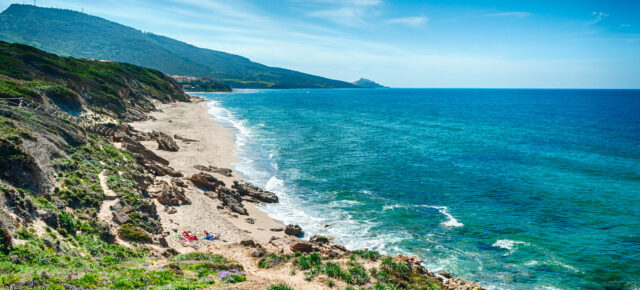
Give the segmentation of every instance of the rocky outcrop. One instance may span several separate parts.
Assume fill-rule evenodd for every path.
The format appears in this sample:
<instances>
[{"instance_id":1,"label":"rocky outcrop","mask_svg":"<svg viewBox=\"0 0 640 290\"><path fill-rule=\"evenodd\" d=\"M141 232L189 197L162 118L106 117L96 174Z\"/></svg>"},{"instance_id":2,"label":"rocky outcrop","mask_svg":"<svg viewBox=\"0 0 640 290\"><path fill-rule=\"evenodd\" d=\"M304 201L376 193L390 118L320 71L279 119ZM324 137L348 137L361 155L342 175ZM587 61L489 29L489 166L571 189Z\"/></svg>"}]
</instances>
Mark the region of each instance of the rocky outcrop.
<instances>
[{"instance_id":1,"label":"rocky outcrop","mask_svg":"<svg viewBox=\"0 0 640 290\"><path fill-rule=\"evenodd\" d=\"M324 245L325 244L329 244L330 242L330 238L324 236L314 235L312 236L311 236L309 241L313 243Z\"/></svg>"},{"instance_id":2,"label":"rocky outcrop","mask_svg":"<svg viewBox=\"0 0 640 290\"><path fill-rule=\"evenodd\" d=\"M295 252L306 253L310 253L315 251L314 247L311 243L304 241L299 241L292 243L290 246L291 251L295 253Z\"/></svg>"},{"instance_id":3,"label":"rocky outcrop","mask_svg":"<svg viewBox=\"0 0 640 290\"><path fill-rule=\"evenodd\" d=\"M444 284L445 287L449 289L462 290L485 290L481 286L475 283L457 278L449 278Z\"/></svg>"},{"instance_id":4,"label":"rocky outcrop","mask_svg":"<svg viewBox=\"0 0 640 290\"><path fill-rule=\"evenodd\" d=\"M207 166L199 165L195 165L194 168L198 170L207 172L216 173L223 175L223 176L232 177L232 170L230 169L224 168L220 168L213 166Z\"/></svg>"},{"instance_id":5,"label":"rocky outcrop","mask_svg":"<svg viewBox=\"0 0 640 290\"><path fill-rule=\"evenodd\" d=\"M161 164L153 162L150 162L146 160L140 160L139 163L142 167L154 173L155 175L160 176L182 177L184 176L181 172L177 171L171 167Z\"/></svg>"},{"instance_id":6,"label":"rocky outcrop","mask_svg":"<svg viewBox=\"0 0 640 290\"><path fill-rule=\"evenodd\" d=\"M176 187L168 184L167 182L160 180L152 187L149 191L152 197L156 198L159 203L163 205L176 206L186 204L191 204L191 200L187 197L186 197L184 189L180 187Z\"/></svg>"},{"instance_id":7,"label":"rocky outcrop","mask_svg":"<svg viewBox=\"0 0 640 290\"><path fill-rule=\"evenodd\" d=\"M218 190L218 197L222 202L223 206L227 207L232 211L242 215L248 215L246 208L242 204L242 198L238 192L225 187L220 187Z\"/></svg>"},{"instance_id":8,"label":"rocky outcrop","mask_svg":"<svg viewBox=\"0 0 640 290\"><path fill-rule=\"evenodd\" d=\"M158 149L173 152L177 152L179 149L179 147L172 137L164 133L157 131L154 130L150 135L157 143L158 145Z\"/></svg>"},{"instance_id":9,"label":"rocky outcrop","mask_svg":"<svg viewBox=\"0 0 640 290\"><path fill-rule=\"evenodd\" d=\"M193 175L188 179L192 182L197 186L203 188L213 191L215 191L222 186L225 186L225 183L217 179L209 174L201 172Z\"/></svg>"},{"instance_id":10,"label":"rocky outcrop","mask_svg":"<svg viewBox=\"0 0 640 290\"><path fill-rule=\"evenodd\" d=\"M166 166L169 165L169 161L157 155L153 152L144 147L142 144L136 141L130 142L127 140L122 143L122 149L123 149L131 153L136 159L141 160L150 160L155 162Z\"/></svg>"},{"instance_id":11,"label":"rocky outcrop","mask_svg":"<svg viewBox=\"0 0 640 290\"><path fill-rule=\"evenodd\" d=\"M299 225L287 225L285 229L285 234L294 236L299 237L303 236L304 235L304 231L302 229Z\"/></svg>"},{"instance_id":12,"label":"rocky outcrop","mask_svg":"<svg viewBox=\"0 0 640 290\"><path fill-rule=\"evenodd\" d=\"M260 201L268 203L274 203L278 202L278 198L275 194L271 192L265 191L257 187L246 182L242 182L234 181L232 188L237 190L241 195L245 196L249 196L255 198Z\"/></svg>"}]
</instances>

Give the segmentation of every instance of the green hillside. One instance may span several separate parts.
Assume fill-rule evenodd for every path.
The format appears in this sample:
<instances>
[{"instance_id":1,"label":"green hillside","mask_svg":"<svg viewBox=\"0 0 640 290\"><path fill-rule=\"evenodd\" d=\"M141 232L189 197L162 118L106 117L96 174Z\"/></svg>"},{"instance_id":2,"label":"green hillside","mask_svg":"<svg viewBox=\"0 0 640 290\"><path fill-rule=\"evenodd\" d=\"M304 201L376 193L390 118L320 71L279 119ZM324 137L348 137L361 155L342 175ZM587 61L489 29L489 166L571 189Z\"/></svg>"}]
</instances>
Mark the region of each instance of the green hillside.
<instances>
[{"instance_id":1,"label":"green hillside","mask_svg":"<svg viewBox=\"0 0 640 290\"><path fill-rule=\"evenodd\" d=\"M213 50L199 48L167 37L147 33L97 17L70 10L44 8L28 5L14 4L0 14L0 40L26 44L57 54L83 58L106 59L129 63L157 69L167 74L222 79L233 87L270 88L330 88L357 87L349 83L320 77L286 69L265 66L240 56Z\"/></svg>"},{"instance_id":2,"label":"green hillside","mask_svg":"<svg viewBox=\"0 0 640 290\"><path fill-rule=\"evenodd\" d=\"M0 41L0 98L26 98L39 103L54 103L63 109L75 114L87 108L119 119L134 119L142 113L154 109L152 99L163 102L184 101L188 99L178 84L171 78L158 71L124 63L94 61L69 57L61 57L23 44L11 44Z\"/></svg>"}]
</instances>

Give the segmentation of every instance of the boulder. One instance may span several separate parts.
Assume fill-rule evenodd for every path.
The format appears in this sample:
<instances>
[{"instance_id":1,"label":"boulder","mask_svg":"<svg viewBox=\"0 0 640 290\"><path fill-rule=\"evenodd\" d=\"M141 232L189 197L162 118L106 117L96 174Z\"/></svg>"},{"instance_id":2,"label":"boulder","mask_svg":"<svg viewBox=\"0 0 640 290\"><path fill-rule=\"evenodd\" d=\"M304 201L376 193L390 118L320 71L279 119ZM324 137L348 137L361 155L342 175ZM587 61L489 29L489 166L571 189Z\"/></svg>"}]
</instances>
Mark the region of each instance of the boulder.
<instances>
[{"instance_id":1,"label":"boulder","mask_svg":"<svg viewBox=\"0 0 640 290\"><path fill-rule=\"evenodd\" d=\"M304 235L304 231L302 229L299 225L287 225L285 229L285 234L294 236L299 237L303 236Z\"/></svg>"},{"instance_id":2,"label":"boulder","mask_svg":"<svg viewBox=\"0 0 640 290\"><path fill-rule=\"evenodd\" d=\"M139 161L150 160L163 165L167 166L169 165L169 161L157 155L153 152L144 147L143 145L136 141L132 140L133 142L128 141L122 143L122 149L123 149L129 152Z\"/></svg>"},{"instance_id":3,"label":"boulder","mask_svg":"<svg viewBox=\"0 0 640 290\"><path fill-rule=\"evenodd\" d=\"M169 185L167 182L160 180L150 189L150 194L157 199L159 203L164 205L175 206L185 204L191 204L191 200L186 197L184 189L182 188Z\"/></svg>"},{"instance_id":4,"label":"boulder","mask_svg":"<svg viewBox=\"0 0 640 290\"><path fill-rule=\"evenodd\" d=\"M164 165L159 163L146 161L145 162L144 160L139 162L142 167L154 173L155 175L160 176L182 177L184 176L181 172L177 171L171 167L167 166Z\"/></svg>"},{"instance_id":5,"label":"boulder","mask_svg":"<svg viewBox=\"0 0 640 290\"><path fill-rule=\"evenodd\" d=\"M234 181L232 188L236 189L241 195L246 196L250 196L255 198L263 202L269 203L273 203L278 202L278 198L275 194L271 192L265 191L257 187L246 182L242 182Z\"/></svg>"},{"instance_id":6,"label":"boulder","mask_svg":"<svg viewBox=\"0 0 640 290\"><path fill-rule=\"evenodd\" d=\"M222 202L223 205L227 207L232 211L242 215L248 215L246 208L242 205L242 201L241 197L238 192L225 187L220 187L218 190L218 197Z\"/></svg>"},{"instance_id":7,"label":"boulder","mask_svg":"<svg viewBox=\"0 0 640 290\"><path fill-rule=\"evenodd\" d=\"M174 187L178 187L187 188L187 186L185 182L181 179L177 178L173 178L172 177L171 182Z\"/></svg>"},{"instance_id":8,"label":"boulder","mask_svg":"<svg viewBox=\"0 0 640 290\"><path fill-rule=\"evenodd\" d=\"M290 248L292 252L309 253L314 252L314 248L312 244L308 242L304 241L298 241L300 242L295 242L290 245Z\"/></svg>"},{"instance_id":9,"label":"boulder","mask_svg":"<svg viewBox=\"0 0 640 290\"><path fill-rule=\"evenodd\" d=\"M196 186L204 188L209 190L216 191L219 187L224 186L225 186L224 182L221 181L217 179L209 174L201 172L193 175L188 179L193 182Z\"/></svg>"},{"instance_id":10,"label":"boulder","mask_svg":"<svg viewBox=\"0 0 640 290\"><path fill-rule=\"evenodd\" d=\"M157 131L154 130L150 135L157 143L158 145L158 149L172 152L176 152L180 149L179 148L177 144L172 137L164 133Z\"/></svg>"},{"instance_id":11,"label":"boulder","mask_svg":"<svg viewBox=\"0 0 640 290\"><path fill-rule=\"evenodd\" d=\"M213 166L207 166L199 165L195 165L194 168L198 170L207 172L216 173L223 175L223 176L232 177L232 170L227 168L220 168Z\"/></svg>"},{"instance_id":12,"label":"boulder","mask_svg":"<svg viewBox=\"0 0 640 290\"><path fill-rule=\"evenodd\" d=\"M403 263L414 273L419 274L429 274L431 275L422 265L423 260L419 258L414 256L409 256L397 255L393 258L398 262Z\"/></svg>"},{"instance_id":13,"label":"boulder","mask_svg":"<svg viewBox=\"0 0 640 290\"><path fill-rule=\"evenodd\" d=\"M118 224L124 224L131 220L129 216L126 214L122 212L114 211L112 211L113 221L117 223Z\"/></svg>"}]
</instances>

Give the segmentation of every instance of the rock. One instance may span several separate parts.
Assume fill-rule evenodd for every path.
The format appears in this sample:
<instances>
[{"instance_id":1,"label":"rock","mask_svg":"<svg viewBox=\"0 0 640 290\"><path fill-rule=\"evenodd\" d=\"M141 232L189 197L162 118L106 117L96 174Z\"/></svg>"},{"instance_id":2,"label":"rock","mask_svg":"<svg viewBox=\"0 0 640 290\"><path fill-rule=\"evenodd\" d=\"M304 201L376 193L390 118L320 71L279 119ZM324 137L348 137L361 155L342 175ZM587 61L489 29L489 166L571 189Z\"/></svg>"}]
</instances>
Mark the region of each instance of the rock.
<instances>
[{"instance_id":1,"label":"rock","mask_svg":"<svg viewBox=\"0 0 640 290\"><path fill-rule=\"evenodd\" d=\"M330 240L330 239L324 236L314 235L310 237L310 242L318 244L329 244Z\"/></svg>"},{"instance_id":2,"label":"rock","mask_svg":"<svg viewBox=\"0 0 640 290\"><path fill-rule=\"evenodd\" d=\"M159 176L163 176L167 175L173 177L183 177L182 173L177 171L171 167L161 164L153 162L150 162L143 160L139 162L142 167L154 173L155 175Z\"/></svg>"},{"instance_id":3,"label":"rock","mask_svg":"<svg viewBox=\"0 0 640 290\"><path fill-rule=\"evenodd\" d=\"M275 232L280 232L284 230L283 228L273 228L269 230Z\"/></svg>"},{"instance_id":4,"label":"rock","mask_svg":"<svg viewBox=\"0 0 640 290\"><path fill-rule=\"evenodd\" d=\"M256 243L252 240L244 240L240 242L241 245L247 247L256 247Z\"/></svg>"},{"instance_id":5,"label":"rock","mask_svg":"<svg viewBox=\"0 0 640 290\"><path fill-rule=\"evenodd\" d=\"M241 202L242 201L241 197L237 192L232 190L225 187L220 187L218 190L218 197L222 202L223 205L227 207L232 211L244 215L248 215L247 211L244 207Z\"/></svg>"},{"instance_id":6,"label":"rock","mask_svg":"<svg viewBox=\"0 0 640 290\"><path fill-rule=\"evenodd\" d=\"M255 224L255 219L251 218L246 218L245 221L250 224Z\"/></svg>"},{"instance_id":7,"label":"rock","mask_svg":"<svg viewBox=\"0 0 640 290\"><path fill-rule=\"evenodd\" d=\"M43 210L38 210L37 212L39 217L50 227L56 229L59 225L59 219L57 214Z\"/></svg>"},{"instance_id":8,"label":"rock","mask_svg":"<svg viewBox=\"0 0 640 290\"><path fill-rule=\"evenodd\" d=\"M160 237L159 240L158 239L160 245L165 248L169 248L170 247L168 242L165 237Z\"/></svg>"},{"instance_id":9,"label":"rock","mask_svg":"<svg viewBox=\"0 0 640 290\"><path fill-rule=\"evenodd\" d=\"M298 241L300 242L295 242L291 244L290 248L292 252L309 253L314 252L314 248L312 244L308 242L304 241Z\"/></svg>"},{"instance_id":10,"label":"rock","mask_svg":"<svg viewBox=\"0 0 640 290\"><path fill-rule=\"evenodd\" d=\"M184 189L179 187L175 187L170 185L165 181L159 180L154 187L150 188L150 192L151 196L156 198L160 204L176 206L184 204L191 204L191 200L186 197Z\"/></svg>"},{"instance_id":11,"label":"rock","mask_svg":"<svg viewBox=\"0 0 640 290\"><path fill-rule=\"evenodd\" d=\"M145 148L143 145L136 141L132 140L134 142L124 141L121 148L129 152L139 161L150 160L163 165L167 166L169 165L169 161L157 155L153 152Z\"/></svg>"},{"instance_id":12,"label":"rock","mask_svg":"<svg viewBox=\"0 0 640 290\"><path fill-rule=\"evenodd\" d=\"M439 275L443 277L448 279L452 278L452 275L449 273L445 271L439 271L438 274Z\"/></svg>"},{"instance_id":13,"label":"rock","mask_svg":"<svg viewBox=\"0 0 640 290\"><path fill-rule=\"evenodd\" d=\"M173 214L177 213L177 210L173 207L164 207L165 212L168 214Z\"/></svg>"},{"instance_id":14,"label":"rock","mask_svg":"<svg viewBox=\"0 0 640 290\"><path fill-rule=\"evenodd\" d=\"M188 187L185 182L181 179L177 178L172 178L171 181L172 185L175 186L179 187L186 188Z\"/></svg>"},{"instance_id":15,"label":"rock","mask_svg":"<svg viewBox=\"0 0 640 290\"><path fill-rule=\"evenodd\" d=\"M485 290L481 286L475 283L467 281L457 278L452 278L447 280L443 285L449 289L462 290Z\"/></svg>"},{"instance_id":16,"label":"rock","mask_svg":"<svg viewBox=\"0 0 640 290\"><path fill-rule=\"evenodd\" d=\"M151 137L156 141L158 145L158 149L172 152L176 152L180 149L179 148L177 144L172 137L164 133L157 131L153 130L151 134Z\"/></svg>"},{"instance_id":17,"label":"rock","mask_svg":"<svg viewBox=\"0 0 640 290\"><path fill-rule=\"evenodd\" d=\"M126 223L131 220L129 216L126 214L122 212L114 211L112 211L113 220L118 224L122 224Z\"/></svg>"},{"instance_id":18,"label":"rock","mask_svg":"<svg viewBox=\"0 0 640 290\"><path fill-rule=\"evenodd\" d=\"M196 142L200 142L197 140L186 138L182 136L175 134L174 137L174 139L180 140L186 143Z\"/></svg>"},{"instance_id":19,"label":"rock","mask_svg":"<svg viewBox=\"0 0 640 290\"><path fill-rule=\"evenodd\" d=\"M304 232L299 225L287 225L285 229L285 234L294 236L299 237L303 236L304 234Z\"/></svg>"},{"instance_id":20,"label":"rock","mask_svg":"<svg viewBox=\"0 0 640 290\"><path fill-rule=\"evenodd\" d=\"M225 186L224 182L221 181L217 179L209 174L201 172L193 175L188 179L193 182L196 186L204 188L209 190L216 191L219 187L224 186Z\"/></svg>"},{"instance_id":21,"label":"rock","mask_svg":"<svg viewBox=\"0 0 640 290\"><path fill-rule=\"evenodd\" d=\"M255 186L245 182L241 183L235 180L232 188L236 189L241 195L245 196L250 196L255 198L263 202L272 203L278 202L278 198L275 194L271 192L265 191Z\"/></svg>"},{"instance_id":22,"label":"rock","mask_svg":"<svg viewBox=\"0 0 640 290\"><path fill-rule=\"evenodd\" d=\"M132 179L136 181L138 185L138 186L143 192L147 192L147 190L153 183L154 179L151 177L145 174L132 174Z\"/></svg>"},{"instance_id":23,"label":"rock","mask_svg":"<svg viewBox=\"0 0 640 290\"><path fill-rule=\"evenodd\" d=\"M134 121L139 121L146 120L146 115L135 109L129 108L127 108L124 118L124 120L129 122Z\"/></svg>"},{"instance_id":24,"label":"rock","mask_svg":"<svg viewBox=\"0 0 640 290\"><path fill-rule=\"evenodd\" d=\"M224 168L220 168L213 166L207 166L199 165L195 165L194 168L198 170L207 172L216 173L229 177L232 177L232 170L230 169Z\"/></svg>"}]
</instances>

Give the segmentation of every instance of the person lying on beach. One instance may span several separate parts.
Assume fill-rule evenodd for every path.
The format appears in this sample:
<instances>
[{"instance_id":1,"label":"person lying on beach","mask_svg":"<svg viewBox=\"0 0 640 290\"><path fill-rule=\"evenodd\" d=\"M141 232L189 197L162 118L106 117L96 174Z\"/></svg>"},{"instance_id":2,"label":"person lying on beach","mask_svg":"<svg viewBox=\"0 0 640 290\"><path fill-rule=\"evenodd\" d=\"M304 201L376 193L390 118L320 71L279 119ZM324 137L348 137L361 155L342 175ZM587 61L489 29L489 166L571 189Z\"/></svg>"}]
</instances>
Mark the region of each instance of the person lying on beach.
<instances>
[{"instance_id":1,"label":"person lying on beach","mask_svg":"<svg viewBox=\"0 0 640 290\"><path fill-rule=\"evenodd\" d=\"M186 239L191 242L194 241L198 240L198 238L189 231L184 231L186 232L183 232L182 236Z\"/></svg>"},{"instance_id":2,"label":"person lying on beach","mask_svg":"<svg viewBox=\"0 0 640 290\"><path fill-rule=\"evenodd\" d=\"M219 234L216 234L215 236L211 234L206 231L204 231L205 236L206 235L204 239L207 240L212 241L217 240L221 237L220 236Z\"/></svg>"}]
</instances>

